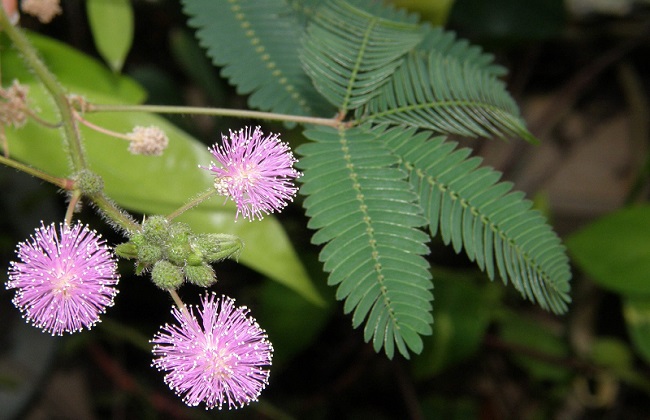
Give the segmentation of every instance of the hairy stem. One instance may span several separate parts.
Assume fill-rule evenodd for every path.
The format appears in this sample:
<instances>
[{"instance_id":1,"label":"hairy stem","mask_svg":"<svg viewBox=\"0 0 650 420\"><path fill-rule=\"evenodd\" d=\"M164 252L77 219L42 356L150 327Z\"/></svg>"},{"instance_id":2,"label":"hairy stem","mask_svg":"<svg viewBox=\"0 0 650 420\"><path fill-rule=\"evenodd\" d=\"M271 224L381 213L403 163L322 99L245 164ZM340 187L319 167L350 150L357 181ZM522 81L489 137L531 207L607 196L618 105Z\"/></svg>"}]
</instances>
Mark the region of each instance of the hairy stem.
<instances>
[{"instance_id":1,"label":"hairy stem","mask_svg":"<svg viewBox=\"0 0 650 420\"><path fill-rule=\"evenodd\" d=\"M162 114L188 114L218 116L225 116L243 118L250 118L263 120L292 122L318 125L334 127L341 125L339 120L332 118L323 118L274 113L257 111L243 110L238 110L219 108L178 106L154 105L122 105L96 104L88 103L84 105L83 111L88 112L148 112Z\"/></svg>"},{"instance_id":2,"label":"hairy stem","mask_svg":"<svg viewBox=\"0 0 650 420\"><path fill-rule=\"evenodd\" d=\"M73 182L66 178L59 178L32 167L24 164L5 157L0 155L0 163L26 173L33 176L43 180L56 186L62 189L69 190L73 188Z\"/></svg>"},{"instance_id":3,"label":"hairy stem","mask_svg":"<svg viewBox=\"0 0 650 420\"><path fill-rule=\"evenodd\" d=\"M166 218L170 221L177 217L186 211L198 205L209 198L217 192L216 189L211 187L207 190L201 193L197 196L184 205L168 215Z\"/></svg>"},{"instance_id":4,"label":"hairy stem","mask_svg":"<svg viewBox=\"0 0 650 420\"><path fill-rule=\"evenodd\" d=\"M56 78L38 56L37 52L22 31L11 24L3 8L0 8L0 25L17 49L21 52L21 56L50 93L60 114L62 125L69 150L70 156L75 172L86 168L85 157L79 132L78 131L67 99L65 90L59 83Z\"/></svg>"}]
</instances>

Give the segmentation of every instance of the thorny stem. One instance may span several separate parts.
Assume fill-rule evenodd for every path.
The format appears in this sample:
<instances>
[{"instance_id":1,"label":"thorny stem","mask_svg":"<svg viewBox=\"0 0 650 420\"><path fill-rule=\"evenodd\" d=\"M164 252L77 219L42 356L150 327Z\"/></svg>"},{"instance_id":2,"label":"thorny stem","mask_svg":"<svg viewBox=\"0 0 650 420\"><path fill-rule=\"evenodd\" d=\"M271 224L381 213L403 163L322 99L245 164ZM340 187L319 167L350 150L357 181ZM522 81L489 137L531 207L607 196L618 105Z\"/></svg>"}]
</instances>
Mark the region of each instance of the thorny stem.
<instances>
[{"instance_id":1,"label":"thorny stem","mask_svg":"<svg viewBox=\"0 0 650 420\"><path fill-rule=\"evenodd\" d=\"M155 105L121 105L99 104L86 103L83 107L83 111L88 112L148 112L162 114L188 114L218 116L225 116L243 118L250 118L273 121L281 121L337 127L343 123L339 120L334 118L323 118L303 116L246 110L238 110L219 108Z\"/></svg>"}]
</instances>

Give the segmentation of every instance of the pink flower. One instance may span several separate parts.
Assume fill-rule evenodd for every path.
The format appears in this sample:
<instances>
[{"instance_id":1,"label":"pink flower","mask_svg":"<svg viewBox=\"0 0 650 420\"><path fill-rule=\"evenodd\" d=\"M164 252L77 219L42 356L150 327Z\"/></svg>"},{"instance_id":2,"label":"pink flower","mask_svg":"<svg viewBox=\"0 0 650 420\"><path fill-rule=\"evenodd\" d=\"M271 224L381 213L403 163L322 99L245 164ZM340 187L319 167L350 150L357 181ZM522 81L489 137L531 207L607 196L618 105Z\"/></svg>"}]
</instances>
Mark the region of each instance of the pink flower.
<instances>
[{"instance_id":1,"label":"pink flower","mask_svg":"<svg viewBox=\"0 0 650 420\"><path fill-rule=\"evenodd\" d=\"M184 309L173 308L172 313L180 325L165 325L154 337L153 354L159 357L152 362L159 370L168 372L163 380L190 406L196 406L203 402L207 408L222 408L225 404L229 409L242 407L256 400L268 382L269 371L266 367L270 366L273 352L273 348L265 333L248 313L247 307L235 307L233 299L223 296L219 300L214 293L204 295L201 300L201 308L196 309L200 319L195 315L195 308Z\"/></svg>"},{"instance_id":2,"label":"pink flower","mask_svg":"<svg viewBox=\"0 0 650 420\"><path fill-rule=\"evenodd\" d=\"M293 180L303 175L292 167L296 161L288 145L280 141L277 133L265 137L259 126L251 134L251 127L236 132L230 131L230 139L222 135L222 146L215 144L210 150L220 165L211 162L209 169L216 175L214 186L221 195L229 196L236 204L238 209L236 217L241 213L243 217L251 220L255 218L262 219L264 215L281 210L295 195L298 189L293 185Z\"/></svg>"},{"instance_id":3,"label":"pink flower","mask_svg":"<svg viewBox=\"0 0 650 420\"><path fill-rule=\"evenodd\" d=\"M20 262L10 262L7 289L17 289L13 302L27 320L35 326L53 335L61 335L65 331L72 333L95 325L106 308L113 305L114 298L118 291L115 287L119 280L115 256L100 235L80 223L70 226L60 224L58 231L53 223L47 227L42 225L29 240L18 244L17 255Z\"/></svg>"}]
</instances>

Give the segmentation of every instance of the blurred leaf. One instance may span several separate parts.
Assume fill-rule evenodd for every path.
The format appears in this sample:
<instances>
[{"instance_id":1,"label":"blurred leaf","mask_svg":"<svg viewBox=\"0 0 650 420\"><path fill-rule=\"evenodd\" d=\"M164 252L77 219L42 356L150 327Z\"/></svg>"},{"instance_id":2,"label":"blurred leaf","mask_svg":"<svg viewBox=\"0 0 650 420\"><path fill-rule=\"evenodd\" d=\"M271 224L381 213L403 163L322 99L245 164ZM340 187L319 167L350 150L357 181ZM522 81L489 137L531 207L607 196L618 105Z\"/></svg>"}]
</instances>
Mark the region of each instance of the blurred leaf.
<instances>
[{"instance_id":1,"label":"blurred leaf","mask_svg":"<svg viewBox=\"0 0 650 420\"><path fill-rule=\"evenodd\" d=\"M500 319L500 335L502 340L515 346L514 361L537 380L544 380L561 381L569 378L571 371L561 365L547 361L541 358L526 354L516 349L517 345L535 352L539 352L541 357L562 358L569 356L569 347L567 342L558 334L552 331L550 327L537 320L529 318L514 313L510 313Z\"/></svg>"},{"instance_id":2,"label":"blurred leaf","mask_svg":"<svg viewBox=\"0 0 650 420\"><path fill-rule=\"evenodd\" d=\"M427 20L436 25L444 25L447 21L447 19L455 0L393 0L393 4L398 7L405 8L410 11L419 13L423 19Z\"/></svg>"},{"instance_id":3,"label":"blurred leaf","mask_svg":"<svg viewBox=\"0 0 650 420\"><path fill-rule=\"evenodd\" d=\"M202 90L210 101L214 104L221 104L224 100L224 89L217 75L216 69L208 59L204 50L200 48L196 40L191 34L184 30L177 29L170 32L170 42L171 52L175 59L185 72Z\"/></svg>"},{"instance_id":4,"label":"blurred leaf","mask_svg":"<svg viewBox=\"0 0 650 420\"><path fill-rule=\"evenodd\" d=\"M494 0L490 1L476 0L455 0L449 20L455 26L461 28L463 32L475 37L480 37L516 40L543 39L559 35L564 26L565 20L564 0Z\"/></svg>"},{"instance_id":5,"label":"blurred leaf","mask_svg":"<svg viewBox=\"0 0 650 420\"><path fill-rule=\"evenodd\" d=\"M483 283L479 286L472 282L474 275L433 268L435 298L433 311L434 325L432 336L423 337L424 348L420 356L414 356L413 362L414 374L418 377L423 378L435 375L454 364L462 361L472 356L479 348L492 317L492 310L499 300L502 289L493 283Z\"/></svg>"},{"instance_id":6,"label":"blurred leaf","mask_svg":"<svg viewBox=\"0 0 650 420\"><path fill-rule=\"evenodd\" d=\"M86 8L90 27L95 45L100 54L106 61L114 72L118 73L120 72L133 41L134 22L132 6L130 0L86 0Z\"/></svg>"},{"instance_id":7,"label":"blurred leaf","mask_svg":"<svg viewBox=\"0 0 650 420\"><path fill-rule=\"evenodd\" d=\"M629 348L625 343L618 339L611 337L598 337L592 345L590 354L589 356L590 360L599 365L617 370L622 370L631 368L633 359Z\"/></svg>"},{"instance_id":8,"label":"blurred leaf","mask_svg":"<svg viewBox=\"0 0 650 420\"><path fill-rule=\"evenodd\" d=\"M212 186L214 180L208 171L199 169L199 165L207 166L212 158L205 146L157 115L145 113L113 113L88 115L88 121L117 132L128 133L137 125L146 126L154 125L164 130L171 142L162 157L136 156L128 152L126 142L82 127L90 167L104 178L106 194L125 208L147 214L167 214L187 202L190 198ZM178 218L190 224L195 231L232 233L241 237L245 245L239 261L293 289L314 303L322 304L322 299L311 282L282 227L276 219L268 216L260 222L234 221L235 207L230 201L217 197L207 201ZM135 83L124 77L118 77L83 55L60 43L40 37L34 37L43 57L67 56L67 64L56 60L54 68L60 80L65 80L68 90L98 103L119 103L142 99L141 90ZM26 126L18 130L10 129L6 131L11 157L58 176L70 176L60 133L30 121ZM34 109L43 110L39 114L48 121L58 121L48 94L17 57L15 50L8 49L3 56L3 78L10 80L16 78L30 86L29 100ZM69 75L83 73L77 79Z\"/></svg>"},{"instance_id":9,"label":"blurred leaf","mask_svg":"<svg viewBox=\"0 0 650 420\"><path fill-rule=\"evenodd\" d=\"M650 363L650 295L640 295L636 296L626 296L623 300L623 312L627 327L632 343L639 354L649 365Z\"/></svg>"},{"instance_id":10,"label":"blurred leaf","mask_svg":"<svg viewBox=\"0 0 650 420\"><path fill-rule=\"evenodd\" d=\"M605 288L619 293L632 295L637 294L650 294L650 206L639 206L618 211L597 221L567 238L566 244L576 264L597 283Z\"/></svg>"},{"instance_id":11,"label":"blurred leaf","mask_svg":"<svg viewBox=\"0 0 650 420\"><path fill-rule=\"evenodd\" d=\"M262 327L266 330L275 349L273 363L275 367L283 365L289 361L313 342L331 315L332 306L316 306L302 298L298 294L288 292L286 288L276 282L266 281L262 288L260 295L260 304L256 306L255 315Z\"/></svg>"},{"instance_id":12,"label":"blurred leaf","mask_svg":"<svg viewBox=\"0 0 650 420\"><path fill-rule=\"evenodd\" d=\"M436 419L455 420L477 419L481 418L479 405L477 401L469 398L463 398L453 399L437 396L428 398L421 402L422 419L438 420Z\"/></svg>"}]
</instances>

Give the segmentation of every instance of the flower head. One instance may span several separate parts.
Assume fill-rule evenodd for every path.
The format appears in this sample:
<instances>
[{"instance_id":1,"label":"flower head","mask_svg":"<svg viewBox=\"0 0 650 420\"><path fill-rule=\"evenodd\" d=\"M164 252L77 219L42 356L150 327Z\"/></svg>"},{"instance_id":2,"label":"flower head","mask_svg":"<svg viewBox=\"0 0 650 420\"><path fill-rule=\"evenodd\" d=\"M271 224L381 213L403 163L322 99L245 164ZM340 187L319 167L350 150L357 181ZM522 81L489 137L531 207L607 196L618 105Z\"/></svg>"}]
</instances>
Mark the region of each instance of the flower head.
<instances>
[{"instance_id":1,"label":"flower head","mask_svg":"<svg viewBox=\"0 0 650 420\"><path fill-rule=\"evenodd\" d=\"M3 125L12 125L17 128L22 126L26 123L27 117L26 111L27 107L27 97L29 90L28 86L20 84L17 80L14 80L11 86L5 89L0 87L0 123Z\"/></svg>"},{"instance_id":2,"label":"flower head","mask_svg":"<svg viewBox=\"0 0 650 420\"><path fill-rule=\"evenodd\" d=\"M165 133L160 128L153 126L146 127L136 126L128 136L131 139L130 144L128 149L131 154L139 155L160 156L168 145L169 141Z\"/></svg>"},{"instance_id":3,"label":"flower head","mask_svg":"<svg viewBox=\"0 0 650 420\"><path fill-rule=\"evenodd\" d=\"M251 220L255 218L262 219L264 215L281 210L295 195L298 189L293 185L293 180L303 175L292 167L296 161L288 145L280 140L277 134L264 135L259 126L253 131L248 127L237 132L230 132L230 138L222 135L223 145L215 145L209 150L218 161L218 165L212 162L208 169L214 173L216 177L214 186L220 194L228 196L236 203L238 209L236 218L241 213L243 217Z\"/></svg>"},{"instance_id":4,"label":"flower head","mask_svg":"<svg viewBox=\"0 0 650 420\"><path fill-rule=\"evenodd\" d=\"M152 353L159 358L154 359L153 365L166 373L164 380L189 406L196 406L203 402L207 408L222 408L225 404L229 409L242 407L256 400L267 384L273 351L272 345L268 340L265 332L248 313L247 307L236 307L233 299L223 296L217 299L214 293L202 296L200 308L173 308L172 313L180 325L164 325L152 341L155 345Z\"/></svg>"},{"instance_id":5,"label":"flower head","mask_svg":"<svg viewBox=\"0 0 650 420\"><path fill-rule=\"evenodd\" d=\"M115 256L100 235L80 223L71 226L60 224L58 229L54 223L48 226L42 225L29 240L18 244L17 255L20 261L10 263L7 289L17 289L13 302L27 320L36 326L53 335L61 335L64 331L75 332L95 325L106 308L113 305L114 298L118 291L114 286L118 283L119 277Z\"/></svg>"},{"instance_id":6,"label":"flower head","mask_svg":"<svg viewBox=\"0 0 650 420\"><path fill-rule=\"evenodd\" d=\"M22 0L21 7L22 11L35 17L42 23L50 23L57 15L61 14L60 0Z\"/></svg>"}]
</instances>

